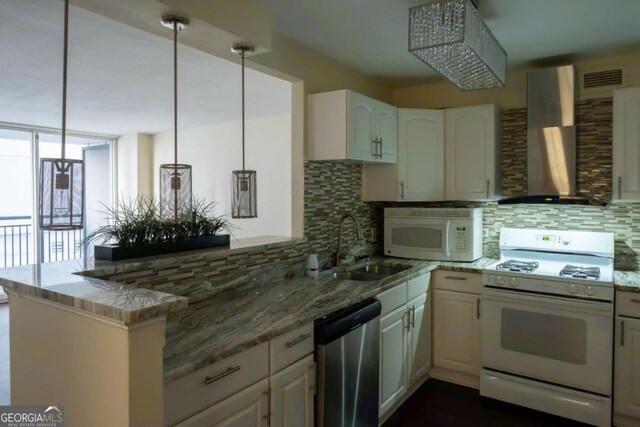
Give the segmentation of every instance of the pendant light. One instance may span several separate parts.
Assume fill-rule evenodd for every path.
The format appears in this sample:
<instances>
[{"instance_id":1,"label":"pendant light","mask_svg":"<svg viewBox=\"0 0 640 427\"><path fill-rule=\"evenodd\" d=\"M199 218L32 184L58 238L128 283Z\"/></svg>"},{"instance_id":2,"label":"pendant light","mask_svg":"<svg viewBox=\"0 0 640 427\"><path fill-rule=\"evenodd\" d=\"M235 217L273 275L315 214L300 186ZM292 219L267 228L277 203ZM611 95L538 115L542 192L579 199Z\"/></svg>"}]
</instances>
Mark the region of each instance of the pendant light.
<instances>
[{"instance_id":1,"label":"pendant light","mask_svg":"<svg viewBox=\"0 0 640 427\"><path fill-rule=\"evenodd\" d=\"M257 218L256 170L245 170L245 56L246 52L254 52L254 47L247 44L234 44L231 49L234 53L241 55L242 83L242 170L236 170L232 171L231 179L232 187L232 218Z\"/></svg>"},{"instance_id":2,"label":"pendant light","mask_svg":"<svg viewBox=\"0 0 640 427\"><path fill-rule=\"evenodd\" d=\"M61 158L42 158L40 164L39 213L39 226L41 230L67 230L82 229L84 222L84 164L82 160L69 159L65 158L66 137L67 72L68 58L68 30L69 0L65 0L64 5L63 93L62 100Z\"/></svg>"},{"instance_id":3,"label":"pendant light","mask_svg":"<svg viewBox=\"0 0 640 427\"><path fill-rule=\"evenodd\" d=\"M192 170L190 165L180 164L178 162L177 97L177 35L178 31L185 29L189 23L188 19L178 16L172 15L162 16L161 23L162 25L173 30L174 76L174 162L171 164L162 164L160 167L160 207L163 218L170 219L176 221L187 216L191 213L192 205Z\"/></svg>"}]
</instances>

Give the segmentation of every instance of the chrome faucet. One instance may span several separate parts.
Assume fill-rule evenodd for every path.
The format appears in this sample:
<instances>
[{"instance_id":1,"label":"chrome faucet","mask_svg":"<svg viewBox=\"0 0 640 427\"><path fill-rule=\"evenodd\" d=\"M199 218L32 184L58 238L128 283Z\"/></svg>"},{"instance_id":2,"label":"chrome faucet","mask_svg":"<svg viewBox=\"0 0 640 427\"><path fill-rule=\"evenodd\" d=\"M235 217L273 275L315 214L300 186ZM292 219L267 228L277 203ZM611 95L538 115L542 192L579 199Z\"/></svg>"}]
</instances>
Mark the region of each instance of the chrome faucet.
<instances>
[{"instance_id":1,"label":"chrome faucet","mask_svg":"<svg viewBox=\"0 0 640 427\"><path fill-rule=\"evenodd\" d=\"M359 223L357 219L354 215L349 213L344 213L339 222L338 241L337 245L336 258L336 266L340 266L342 259L342 235L343 225L344 221L348 218L352 218L354 220L356 227L357 239L362 241L363 236L361 228Z\"/></svg>"}]
</instances>

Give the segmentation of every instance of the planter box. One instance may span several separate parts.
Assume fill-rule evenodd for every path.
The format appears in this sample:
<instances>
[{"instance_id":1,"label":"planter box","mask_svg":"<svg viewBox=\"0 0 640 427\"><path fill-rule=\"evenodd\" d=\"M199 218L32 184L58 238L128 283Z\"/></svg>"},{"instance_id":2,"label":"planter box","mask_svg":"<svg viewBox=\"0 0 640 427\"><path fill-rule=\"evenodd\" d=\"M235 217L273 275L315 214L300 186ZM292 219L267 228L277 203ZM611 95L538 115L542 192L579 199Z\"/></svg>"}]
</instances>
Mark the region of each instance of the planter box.
<instances>
[{"instance_id":1,"label":"planter box","mask_svg":"<svg viewBox=\"0 0 640 427\"><path fill-rule=\"evenodd\" d=\"M94 246L94 255L97 260L115 261L142 257L166 254L171 253L226 246L230 246L230 235L227 234L223 235L210 236L162 243L133 246L105 245L98 245Z\"/></svg>"}]
</instances>

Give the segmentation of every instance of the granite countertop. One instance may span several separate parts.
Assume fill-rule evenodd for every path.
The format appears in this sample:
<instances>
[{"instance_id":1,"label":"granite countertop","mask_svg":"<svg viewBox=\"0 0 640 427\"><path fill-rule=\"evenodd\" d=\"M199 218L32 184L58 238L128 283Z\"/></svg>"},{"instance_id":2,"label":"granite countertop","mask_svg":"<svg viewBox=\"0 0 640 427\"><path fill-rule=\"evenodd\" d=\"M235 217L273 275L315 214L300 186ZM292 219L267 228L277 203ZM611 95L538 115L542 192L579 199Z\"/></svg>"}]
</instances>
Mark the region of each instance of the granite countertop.
<instances>
[{"instance_id":1,"label":"granite countertop","mask_svg":"<svg viewBox=\"0 0 640 427\"><path fill-rule=\"evenodd\" d=\"M640 292L640 272L622 271L615 271L614 275L614 279L615 289L619 291L636 292Z\"/></svg>"},{"instance_id":2,"label":"granite countertop","mask_svg":"<svg viewBox=\"0 0 640 427\"><path fill-rule=\"evenodd\" d=\"M204 258L226 256L258 246L270 248L302 241L305 239L276 236L263 236L249 239L232 239L231 246L227 247L193 251L183 254L171 254L112 262L85 258L66 261L47 263L0 269L0 285L10 292L51 301L128 324L134 323L165 315L186 308L189 302L186 297L102 280L97 278L124 272L141 270L150 266L174 265L184 257L192 261Z\"/></svg>"},{"instance_id":3,"label":"granite countertop","mask_svg":"<svg viewBox=\"0 0 640 427\"><path fill-rule=\"evenodd\" d=\"M436 262L391 258L382 258L368 262L382 262L388 265L404 265L412 268L377 281L356 281L335 279L331 271L323 272L319 278L297 277L266 281L248 276L235 276L233 285L222 287L217 284L207 281L182 285L178 291L190 299L189 307L168 317L164 355L164 379L166 383L307 323L340 309L372 297L402 282L436 269L445 269L480 273L483 268L497 260L486 258L470 263Z\"/></svg>"},{"instance_id":4,"label":"granite countertop","mask_svg":"<svg viewBox=\"0 0 640 427\"><path fill-rule=\"evenodd\" d=\"M30 265L0 270L0 285L7 290L21 295L41 298L129 324L165 315L174 311L186 308L189 302L186 297L136 287L78 275L76 273L84 270L86 265L80 260Z\"/></svg>"}]
</instances>

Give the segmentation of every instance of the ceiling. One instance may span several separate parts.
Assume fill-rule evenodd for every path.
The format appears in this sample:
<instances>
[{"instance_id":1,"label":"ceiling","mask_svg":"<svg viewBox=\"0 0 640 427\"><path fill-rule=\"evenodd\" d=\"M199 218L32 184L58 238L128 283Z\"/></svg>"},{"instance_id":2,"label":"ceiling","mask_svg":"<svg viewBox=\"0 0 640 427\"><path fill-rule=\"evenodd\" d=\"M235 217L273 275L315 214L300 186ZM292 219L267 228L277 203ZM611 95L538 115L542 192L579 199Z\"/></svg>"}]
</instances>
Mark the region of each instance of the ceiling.
<instances>
[{"instance_id":1,"label":"ceiling","mask_svg":"<svg viewBox=\"0 0 640 427\"><path fill-rule=\"evenodd\" d=\"M133 132L154 133L173 129L173 53L171 40L148 33L76 7L70 6L68 107L67 126L71 130L116 135ZM0 55L3 59L0 87L0 121L58 128L61 124L63 2L48 0L0 0ZM185 46L178 46L179 66L179 128L190 128L239 120L241 96L239 65ZM290 112L291 94L290 83L247 68L246 75L246 111L248 119Z\"/></svg>"},{"instance_id":2,"label":"ceiling","mask_svg":"<svg viewBox=\"0 0 640 427\"><path fill-rule=\"evenodd\" d=\"M273 7L274 31L365 73L379 77L395 85L409 84L437 76L435 72L407 51L408 41L408 10L411 6L427 3L429 0L263 0ZM480 0L479 13L507 52L509 70L531 66L533 62L558 57L560 62L572 61L640 50L640 0Z\"/></svg>"}]
</instances>

